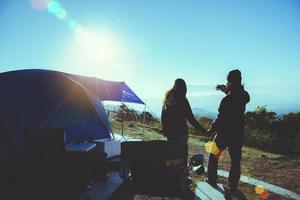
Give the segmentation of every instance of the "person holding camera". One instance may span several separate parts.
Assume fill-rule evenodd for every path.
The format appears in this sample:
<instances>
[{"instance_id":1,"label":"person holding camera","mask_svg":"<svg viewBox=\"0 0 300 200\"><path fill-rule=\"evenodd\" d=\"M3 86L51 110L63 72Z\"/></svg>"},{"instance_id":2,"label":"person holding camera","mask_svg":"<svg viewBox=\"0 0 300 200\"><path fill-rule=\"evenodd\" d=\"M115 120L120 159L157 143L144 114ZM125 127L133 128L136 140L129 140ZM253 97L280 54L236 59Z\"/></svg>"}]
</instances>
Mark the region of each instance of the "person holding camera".
<instances>
[{"instance_id":1,"label":"person holding camera","mask_svg":"<svg viewBox=\"0 0 300 200\"><path fill-rule=\"evenodd\" d=\"M208 131L208 132L212 133L216 133L213 138L213 142L215 142L220 152L221 152L228 147L229 152L231 160L231 166L229 174L228 183L228 188L230 193L234 193L238 192L238 183L240 178L241 172L240 166L242 146L243 146L244 134L245 117L244 116L246 104L250 101L250 97L247 91L245 91L243 86L241 83L242 78L240 70L233 70L228 73L227 80L228 83L225 85L218 85L215 89L220 90L227 95L222 99L218 111L219 113L217 119L213 123ZM208 183L213 186L217 186L217 179L218 157L211 152L209 156L208 169Z\"/></svg>"}]
</instances>

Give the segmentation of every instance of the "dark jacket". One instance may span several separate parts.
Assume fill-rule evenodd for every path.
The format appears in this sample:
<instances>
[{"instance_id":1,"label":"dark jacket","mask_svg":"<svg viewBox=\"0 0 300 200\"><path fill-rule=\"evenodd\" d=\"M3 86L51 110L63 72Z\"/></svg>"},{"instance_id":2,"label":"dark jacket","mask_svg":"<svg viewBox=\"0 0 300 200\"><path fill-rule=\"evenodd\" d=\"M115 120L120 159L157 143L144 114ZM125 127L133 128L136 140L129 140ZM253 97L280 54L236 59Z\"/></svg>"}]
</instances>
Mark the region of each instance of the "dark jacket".
<instances>
[{"instance_id":1,"label":"dark jacket","mask_svg":"<svg viewBox=\"0 0 300 200\"><path fill-rule=\"evenodd\" d=\"M242 87L241 89L236 91L232 91L222 99L218 110L219 112L218 117L215 121L212 126L212 130L215 131L220 132L220 134L230 135L237 134L243 134L244 132L245 120L244 114L246 106L246 104L250 101L250 97L247 91L245 91Z\"/></svg>"},{"instance_id":2,"label":"dark jacket","mask_svg":"<svg viewBox=\"0 0 300 200\"><path fill-rule=\"evenodd\" d=\"M186 137L188 136L188 132L187 121L191 124L198 130L204 131L203 130L203 128L195 118L193 114L189 103L187 99L185 98L176 102L172 94L168 97L167 96L166 102L162 109L161 119L162 125L162 131L167 135L165 136L171 135L177 137Z\"/></svg>"}]
</instances>

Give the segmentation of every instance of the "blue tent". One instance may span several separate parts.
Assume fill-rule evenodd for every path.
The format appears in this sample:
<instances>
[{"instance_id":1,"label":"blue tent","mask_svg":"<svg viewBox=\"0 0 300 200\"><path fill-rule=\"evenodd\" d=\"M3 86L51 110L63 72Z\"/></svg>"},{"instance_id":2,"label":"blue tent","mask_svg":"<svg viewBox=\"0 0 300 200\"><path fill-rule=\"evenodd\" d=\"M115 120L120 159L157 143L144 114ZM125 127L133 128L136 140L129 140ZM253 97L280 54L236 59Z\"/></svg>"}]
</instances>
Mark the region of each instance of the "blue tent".
<instances>
[{"instance_id":1,"label":"blue tent","mask_svg":"<svg viewBox=\"0 0 300 200\"><path fill-rule=\"evenodd\" d=\"M111 125L106 116L105 111L101 102L90 90L64 73L46 70L20 70L10 72L0 73L0 97L1 101L0 108L0 165L4 163L10 163L18 160L22 158L24 145L24 130L27 128L64 128L66 132L66 142L72 142L81 141L92 135L93 139L111 138L112 129Z\"/></svg>"}]
</instances>

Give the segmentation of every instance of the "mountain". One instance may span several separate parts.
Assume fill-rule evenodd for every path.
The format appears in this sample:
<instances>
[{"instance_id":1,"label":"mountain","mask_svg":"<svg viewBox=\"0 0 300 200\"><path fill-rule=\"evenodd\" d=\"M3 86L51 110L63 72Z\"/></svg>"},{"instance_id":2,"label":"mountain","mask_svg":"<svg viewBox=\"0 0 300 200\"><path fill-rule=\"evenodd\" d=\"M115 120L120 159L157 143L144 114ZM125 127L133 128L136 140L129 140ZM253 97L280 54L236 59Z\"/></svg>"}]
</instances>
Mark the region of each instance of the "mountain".
<instances>
[{"instance_id":1,"label":"mountain","mask_svg":"<svg viewBox=\"0 0 300 200\"><path fill-rule=\"evenodd\" d=\"M217 113L215 113L211 111L200 108L195 107L195 108L192 109L194 115L198 117L203 116L204 116L214 119L217 117Z\"/></svg>"}]
</instances>

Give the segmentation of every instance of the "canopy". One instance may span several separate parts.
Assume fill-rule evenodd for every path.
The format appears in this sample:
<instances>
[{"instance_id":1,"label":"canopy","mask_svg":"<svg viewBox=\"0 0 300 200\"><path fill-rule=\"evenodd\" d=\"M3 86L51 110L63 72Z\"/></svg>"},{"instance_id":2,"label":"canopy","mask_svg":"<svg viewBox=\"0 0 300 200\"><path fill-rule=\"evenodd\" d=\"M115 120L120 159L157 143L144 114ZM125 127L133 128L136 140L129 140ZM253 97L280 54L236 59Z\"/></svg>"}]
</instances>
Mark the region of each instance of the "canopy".
<instances>
[{"instance_id":1,"label":"canopy","mask_svg":"<svg viewBox=\"0 0 300 200\"><path fill-rule=\"evenodd\" d=\"M82 84L86 87L102 100L105 101L105 100L114 101L125 102L141 104L145 104L129 87L125 82L119 82L103 80L98 78L92 77L82 76L69 74L65 74L68 76Z\"/></svg>"}]
</instances>

